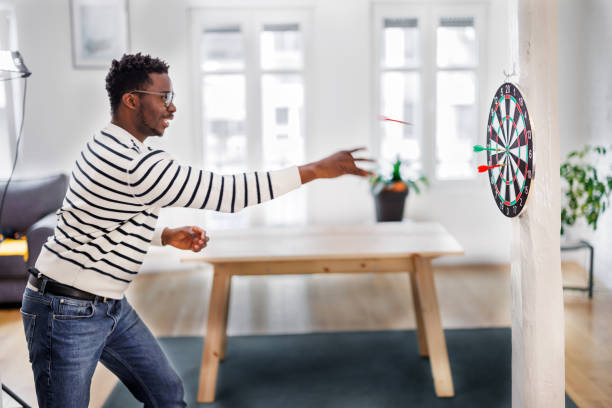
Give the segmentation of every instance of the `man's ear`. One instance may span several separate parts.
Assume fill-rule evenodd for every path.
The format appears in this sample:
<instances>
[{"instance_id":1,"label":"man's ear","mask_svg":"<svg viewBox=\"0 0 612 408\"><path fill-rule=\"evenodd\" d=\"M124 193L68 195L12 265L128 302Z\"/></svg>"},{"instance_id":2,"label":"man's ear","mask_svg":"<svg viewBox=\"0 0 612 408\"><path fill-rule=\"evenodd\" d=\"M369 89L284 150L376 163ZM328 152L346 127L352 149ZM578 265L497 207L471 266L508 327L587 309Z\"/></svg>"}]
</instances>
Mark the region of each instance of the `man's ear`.
<instances>
[{"instance_id":1,"label":"man's ear","mask_svg":"<svg viewBox=\"0 0 612 408\"><path fill-rule=\"evenodd\" d=\"M123 104L129 109L133 110L137 108L139 101L137 97L137 96L132 93L124 93L121 99L122 104Z\"/></svg>"}]
</instances>

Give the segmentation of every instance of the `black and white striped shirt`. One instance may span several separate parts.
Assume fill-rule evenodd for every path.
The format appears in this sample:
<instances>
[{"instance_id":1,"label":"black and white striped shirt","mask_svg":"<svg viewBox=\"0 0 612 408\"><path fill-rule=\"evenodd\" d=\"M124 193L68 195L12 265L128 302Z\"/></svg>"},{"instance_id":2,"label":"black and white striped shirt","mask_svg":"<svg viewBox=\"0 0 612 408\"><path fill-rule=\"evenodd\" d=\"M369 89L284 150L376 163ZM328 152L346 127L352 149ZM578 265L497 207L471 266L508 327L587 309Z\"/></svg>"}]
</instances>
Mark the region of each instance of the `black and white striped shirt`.
<instances>
[{"instance_id":1,"label":"black and white striped shirt","mask_svg":"<svg viewBox=\"0 0 612 408\"><path fill-rule=\"evenodd\" d=\"M160 207L185 207L227 212L232 212L276 198L300 186L301 180L297 166L275 171L221 175L180 164L163 151L151 149L120 127L110 124L86 143L75 163L66 195L61 208L57 212L57 225L53 234L44 245L36 264L37 269L50 278L97 295L120 299L131 281L137 273L150 245L161 243L161 228L155 229Z\"/></svg>"}]
</instances>

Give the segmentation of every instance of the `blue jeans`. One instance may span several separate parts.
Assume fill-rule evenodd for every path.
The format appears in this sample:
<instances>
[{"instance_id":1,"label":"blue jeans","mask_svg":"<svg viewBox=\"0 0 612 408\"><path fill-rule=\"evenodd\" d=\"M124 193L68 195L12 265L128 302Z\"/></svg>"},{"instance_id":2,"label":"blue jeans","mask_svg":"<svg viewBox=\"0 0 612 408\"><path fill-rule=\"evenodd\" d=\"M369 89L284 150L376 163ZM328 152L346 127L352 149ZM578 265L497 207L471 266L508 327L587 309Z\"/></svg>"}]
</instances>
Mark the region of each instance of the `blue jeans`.
<instances>
[{"instance_id":1,"label":"blue jeans","mask_svg":"<svg viewBox=\"0 0 612 408\"><path fill-rule=\"evenodd\" d=\"M119 378L139 401L143 402L145 407L185 407L183 385L155 338L125 298L103 302L82 300L33 291L26 287L21 310L31 365L33 370L39 407L86 408L89 402L91 379L99 360Z\"/></svg>"}]
</instances>

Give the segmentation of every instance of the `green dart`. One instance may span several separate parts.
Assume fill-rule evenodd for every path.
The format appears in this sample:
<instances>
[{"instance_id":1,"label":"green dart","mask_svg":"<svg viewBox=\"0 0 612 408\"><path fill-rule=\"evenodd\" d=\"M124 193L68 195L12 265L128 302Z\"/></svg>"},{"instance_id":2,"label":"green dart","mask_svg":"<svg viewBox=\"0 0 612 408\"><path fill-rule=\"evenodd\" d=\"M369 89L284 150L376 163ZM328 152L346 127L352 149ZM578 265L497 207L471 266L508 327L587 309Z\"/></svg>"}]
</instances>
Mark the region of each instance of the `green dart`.
<instances>
[{"instance_id":1,"label":"green dart","mask_svg":"<svg viewBox=\"0 0 612 408\"><path fill-rule=\"evenodd\" d=\"M489 148L479 145L474 145L473 149L475 153L476 152L479 152L488 150L489 151L495 151L500 152L498 151L503 151L503 149L495 148Z\"/></svg>"}]
</instances>

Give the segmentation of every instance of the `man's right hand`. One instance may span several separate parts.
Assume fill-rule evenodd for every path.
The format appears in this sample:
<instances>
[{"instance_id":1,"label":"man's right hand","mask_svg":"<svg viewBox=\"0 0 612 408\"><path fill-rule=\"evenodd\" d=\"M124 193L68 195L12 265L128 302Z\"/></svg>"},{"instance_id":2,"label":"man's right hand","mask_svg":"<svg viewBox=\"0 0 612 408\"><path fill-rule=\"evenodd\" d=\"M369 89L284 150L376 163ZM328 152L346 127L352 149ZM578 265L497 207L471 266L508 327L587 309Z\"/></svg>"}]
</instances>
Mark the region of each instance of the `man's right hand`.
<instances>
[{"instance_id":1,"label":"man's right hand","mask_svg":"<svg viewBox=\"0 0 612 408\"><path fill-rule=\"evenodd\" d=\"M369 177L371 173L356 166L356 161L374 162L374 159L360 158L354 158L353 153L366 149L363 147L351 150L340 151L318 161L301 166L299 168L302 184L304 184L315 179L322 178L333 178L348 174L356 175L362 177Z\"/></svg>"}]
</instances>

